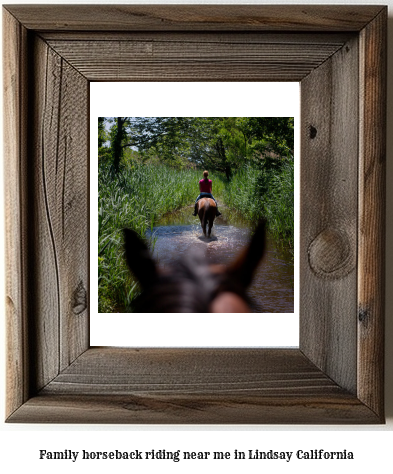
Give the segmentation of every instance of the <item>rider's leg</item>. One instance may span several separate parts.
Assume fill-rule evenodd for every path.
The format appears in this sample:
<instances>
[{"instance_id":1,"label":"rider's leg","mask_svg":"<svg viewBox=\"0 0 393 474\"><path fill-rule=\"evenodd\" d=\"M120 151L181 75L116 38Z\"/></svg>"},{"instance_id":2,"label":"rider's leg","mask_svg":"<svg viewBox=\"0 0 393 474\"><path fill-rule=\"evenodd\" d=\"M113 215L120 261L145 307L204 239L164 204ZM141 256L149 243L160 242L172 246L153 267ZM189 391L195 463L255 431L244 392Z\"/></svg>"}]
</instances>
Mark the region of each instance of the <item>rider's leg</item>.
<instances>
[{"instance_id":1,"label":"rider's leg","mask_svg":"<svg viewBox=\"0 0 393 474\"><path fill-rule=\"evenodd\" d=\"M220 212L219 213L218 206L217 202L213 196L212 197L212 198L216 204L216 215L217 217L221 215L223 214Z\"/></svg>"}]
</instances>

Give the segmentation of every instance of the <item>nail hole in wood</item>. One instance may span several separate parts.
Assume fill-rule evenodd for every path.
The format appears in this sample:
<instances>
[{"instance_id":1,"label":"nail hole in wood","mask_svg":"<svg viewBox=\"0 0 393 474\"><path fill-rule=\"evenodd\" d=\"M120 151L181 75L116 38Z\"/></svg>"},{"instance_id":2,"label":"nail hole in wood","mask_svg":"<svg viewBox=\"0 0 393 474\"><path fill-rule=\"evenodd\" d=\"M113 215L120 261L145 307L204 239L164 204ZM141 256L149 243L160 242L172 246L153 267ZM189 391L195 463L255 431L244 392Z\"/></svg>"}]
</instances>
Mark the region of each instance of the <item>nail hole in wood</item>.
<instances>
[{"instance_id":1,"label":"nail hole in wood","mask_svg":"<svg viewBox=\"0 0 393 474\"><path fill-rule=\"evenodd\" d=\"M313 139L316 137L317 133L317 129L314 127L310 125L310 138Z\"/></svg>"}]
</instances>

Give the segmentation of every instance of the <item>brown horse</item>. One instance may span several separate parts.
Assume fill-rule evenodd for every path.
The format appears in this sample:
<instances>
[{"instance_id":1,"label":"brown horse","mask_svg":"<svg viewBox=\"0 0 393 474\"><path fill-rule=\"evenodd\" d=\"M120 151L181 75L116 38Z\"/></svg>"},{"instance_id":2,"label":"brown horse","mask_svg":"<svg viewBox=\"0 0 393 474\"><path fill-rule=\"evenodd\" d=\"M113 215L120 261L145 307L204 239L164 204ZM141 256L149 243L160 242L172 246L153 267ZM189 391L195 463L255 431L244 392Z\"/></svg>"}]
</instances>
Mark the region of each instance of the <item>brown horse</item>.
<instances>
[{"instance_id":1,"label":"brown horse","mask_svg":"<svg viewBox=\"0 0 393 474\"><path fill-rule=\"evenodd\" d=\"M135 303L135 311L152 313L177 312L203 313L207 312L230 313L240 313L251 312L245 289L251 284L253 274L263 255L265 247L265 226L262 222L256 229L249 244L231 265L214 265L208 264L204 255L199 252L189 251L185 257L174 264L173 268L159 269L152 257L146 245L133 230L124 229L126 260L131 271L141 284L142 292Z\"/></svg>"},{"instance_id":2,"label":"brown horse","mask_svg":"<svg viewBox=\"0 0 393 474\"><path fill-rule=\"evenodd\" d=\"M201 198L197 203L198 215L200 219L202 230L205 237L210 237L213 224L214 220L216 216L217 207L215 201L210 198ZM208 224L208 231L206 234L206 228Z\"/></svg>"}]
</instances>

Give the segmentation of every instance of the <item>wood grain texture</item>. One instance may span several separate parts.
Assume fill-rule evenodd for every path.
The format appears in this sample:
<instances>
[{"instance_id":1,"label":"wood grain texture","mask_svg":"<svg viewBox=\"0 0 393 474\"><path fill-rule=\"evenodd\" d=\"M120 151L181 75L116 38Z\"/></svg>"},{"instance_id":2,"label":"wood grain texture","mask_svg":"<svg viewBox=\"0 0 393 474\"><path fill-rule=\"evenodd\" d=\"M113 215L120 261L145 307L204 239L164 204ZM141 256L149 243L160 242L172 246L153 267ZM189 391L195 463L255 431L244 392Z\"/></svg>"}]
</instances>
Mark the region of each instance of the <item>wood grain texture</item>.
<instances>
[{"instance_id":1,"label":"wood grain texture","mask_svg":"<svg viewBox=\"0 0 393 474\"><path fill-rule=\"evenodd\" d=\"M209 43L250 44L289 44L293 45L302 44L311 44L334 45L340 47L352 37L358 37L358 32L323 32L317 31L312 33L299 31L297 32L266 32L220 31L132 31L118 31L120 30L106 31L49 30L39 32L39 36L47 43L58 41L72 41L75 45L79 41L84 41L99 42L103 41L140 42L149 42L168 43L173 42L196 43L204 45Z\"/></svg>"},{"instance_id":2,"label":"wood grain texture","mask_svg":"<svg viewBox=\"0 0 393 474\"><path fill-rule=\"evenodd\" d=\"M375 21L362 31L360 38L361 57L360 74L360 131L359 194L359 251L358 264L359 268L358 279L358 355L359 363L358 372L359 398L372 409L379 413L383 412L384 309L385 305L385 204L386 132L386 83L378 78L386 78L387 48L386 25L388 11L384 10Z\"/></svg>"},{"instance_id":3,"label":"wood grain texture","mask_svg":"<svg viewBox=\"0 0 393 474\"><path fill-rule=\"evenodd\" d=\"M130 30L159 31L305 31L360 31L382 9L378 6L341 5L338 9L335 5L231 5L178 5L171 7L164 5L103 5L91 7L86 5L51 5L51 9L44 5L6 5L5 7L28 28L38 31L53 30L95 31L99 30L112 31Z\"/></svg>"},{"instance_id":4,"label":"wood grain texture","mask_svg":"<svg viewBox=\"0 0 393 474\"><path fill-rule=\"evenodd\" d=\"M151 393L170 394L174 392L181 394L200 393L211 395L228 393L232 396L240 391L245 394L260 394L277 396L284 387L291 396L300 395L311 395L316 387L321 391L327 388L333 391L343 391L320 371L296 349L268 350L244 349L150 349L92 348L80 356L80 357L47 386L43 389L42 394L110 394L125 395L131 393Z\"/></svg>"},{"instance_id":5,"label":"wood grain texture","mask_svg":"<svg viewBox=\"0 0 393 474\"><path fill-rule=\"evenodd\" d=\"M356 395L356 380L357 358L356 350L357 224L358 134L358 52L357 41L349 41L343 48L306 78L301 84L302 109L301 190L301 236L300 259L301 289L300 348L319 368L352 393ZM316 92L324 90L324 95Z\"/></svg>"},{"instance_id":6,"label":"wood grain texture","mask_svg":"<svg viewBox=\"0 0 393 474\"><path fill-rule=\"evenodd\" d=\"M250 6L239 7L97 6L10 6L4 10L5 118L6 130L5 151L8 182L6 199L8 364L7 371L7 416L9 422L170 423L383 423L383 267L384 131L386 7ZM89 195L88 176L88 80L169 80L180 57L177 80L268 80L273 74L281 80L301 80L302 90L301 333L300 351L271 350L132 350L89 348L88 338Z\"/></svg>"},{"instance_id":7,"label":"wood grain texture","mask_svg":"<svg viewBox=\"0 0 393 474\"><path fill-rule=\"evenodd\" d=\"M66 367L88 347L88 308L87 293L89 285L89 270L87 250L89 246L89 221L88 217L89 207L89 159L81 160L81 156L88 157L88 100L88 84L84 78L64 61L58 54L49 48L46 53L46 75L52 78L47 83L45 94L45 109L42 124L43 149L42 178L44 184L48 226L51 230L51 239L56 260L59 297L58 304L60 323L60 369ZM77 109L73 106L79 104Z\"/></svg>"},{"instance_id":8,"label":"wood grain texture","mask_svg":"<svg viewBox=\"0 0 393 474\"><path fill-rule=\"evenodd\" d=\"M196 41L200 35L196 34L180 41L174 38L170 41L149 40L96 41L92 40L84 41L50 40L49 44L68 62L89 80L126 81L159 80L163 81L180 80L221 80L231 81L245 79L249 80L280 81L285 80L300 81L342 46L342 43L331 43L313 42L309 39L290 43L267 41L266 36L259 42L242 42L232 38L225 40L211 37L209 42Z\"/></svg>"},{"instance_id":9,"label":"wood grain texture","mask_svg":"<svg viewBox=\"0 0 393 474\"><path fill-rule=\"evenodd\" d=\"M26 97L23 84L26 79L26 56L22 53L26 51L27 37L26 30L7 12L3 12L3 59L4 109L3 113L4 121L4 142L3 146L4 160L4 176L8 183L5 187L5 236L6 252L5 256L6 282L5 294L6 298L7 358L7 382L6 409L7 413L11 413L27 400L29 395L27 345L26 293L24 279L26 275L24 269L26 262L25 250L23 244L26 236L23 224L25 217L23 203L26 178L26 171L22 157L26 154L25 137L19 125L26 112Z\"/></svg>"},{"instance_id":10,"label":"wood grain texture","mask_svg":"<svg viewBox=\"0 0 393 474\"><path fill-rule=\"evenodd\" d=\"M87 303L88 273L88 163L88 138L85 133L88 122L88 88L85 79L69 66L38 37L29 38L28 51L32 61L28 61L29 84L26 88L28 109L17 128L25 130L26 146L25 155L20 157L26 176L23 200L20 205L26 215L23 229L27 237L21 240L26 255L25 270L26 275L25 282L27 321L25 330L29 333L28 346L30 394L44 386L88 347L88 320ZM78 100L78 109L73 106Z\"/></svg>"},{"instance_id":11,"label":"wood grain texture","mask_svg":"<svg viewBox=\"0 0 393 474\"><path fill-rule=\"evenodd\" d=\"M207 423L211 424L242 423L280 423L284 418L294 423L376 423L377 417L360 403L357 398L341 388L314 366L299 350L201 349L197 350L177 349L126 349L92 348L85 353L35 397L22 407L9 421L17 422L54 423Z\"/></svg>"},{"instance_id":12,"label":"wood grain texture","mask_svg":"<svg viewBox=\"0 0 393 474\"><path fill-rule=\"evenodd\" d=\"M18 22L7 11L3 11L4 57L4 155L6 183L5 209L7 288L7 414L11 413L53 378L88 347L88 314L87 310L88 266L88 150L88 82L41 40Z\"/></svg>"},{"instance_id":13,"label":"wood grain texture","mask_svg":"<svg viewBox=\"0 0 393 474\"><path fill-rule=\"evenodd\" d=\"M274 397L246 396L240 393L232 397L224 395L214 397L202 395L182 396L178 395L168 396L92 395L88 396L72 395L49 395L33 397L7 421L15 423L81 423L104 424L255 424L279 424L288 423L301 425L306 424L374 424L381 421L355 397L345 394L338 396L327 391L319 397L315 395L312 400L308 397L300 397L291 399Z\"/></svg>"}]
</instances>

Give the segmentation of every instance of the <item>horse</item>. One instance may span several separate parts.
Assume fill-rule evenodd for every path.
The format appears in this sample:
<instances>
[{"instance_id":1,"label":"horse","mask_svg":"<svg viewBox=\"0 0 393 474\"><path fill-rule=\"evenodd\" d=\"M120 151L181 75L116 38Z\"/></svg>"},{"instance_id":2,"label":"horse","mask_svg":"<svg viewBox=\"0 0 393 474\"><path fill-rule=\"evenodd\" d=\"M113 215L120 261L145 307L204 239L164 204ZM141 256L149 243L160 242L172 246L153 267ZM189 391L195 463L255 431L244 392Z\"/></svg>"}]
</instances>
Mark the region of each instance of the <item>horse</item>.
<instances>
[{"instance_id":1,"label":"horse","mask_svg":"<svg viewBox=\"0 0 393 474\"><path fill-rule=\"evenodd\" d=\"M244 313L251 312L250 303L246 291L252 280L253 275L265 251L265 225L262 221L257 227L248 246L228 265L209 264L204 255L197 251L189 251L186 256L179 260L170 268L160 269L153 259L145 242L133 231L129 229L124 229L124 245L126 261L130 270L138 280L142 289L141 295L136 298L134 308L135 312L150 313L175 313L179 312L198 313Z\"/></svg>"},{"instance_id":2,"label":"horse","mask_svg":"<svg viewBox=\"0 0 393 474\"><path fill-rule=\"evenodd\" d=\"M210 237L213 224L216 214L217 207L215 201L210 198L201 198L197 203L197 210L201 225L204 236L206 237L206 228L208 223L208 228L207 237Z\"/></svg>"}]
</instances>

